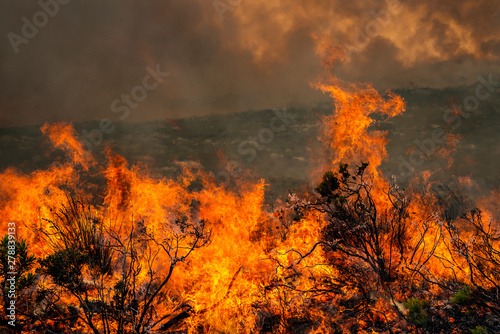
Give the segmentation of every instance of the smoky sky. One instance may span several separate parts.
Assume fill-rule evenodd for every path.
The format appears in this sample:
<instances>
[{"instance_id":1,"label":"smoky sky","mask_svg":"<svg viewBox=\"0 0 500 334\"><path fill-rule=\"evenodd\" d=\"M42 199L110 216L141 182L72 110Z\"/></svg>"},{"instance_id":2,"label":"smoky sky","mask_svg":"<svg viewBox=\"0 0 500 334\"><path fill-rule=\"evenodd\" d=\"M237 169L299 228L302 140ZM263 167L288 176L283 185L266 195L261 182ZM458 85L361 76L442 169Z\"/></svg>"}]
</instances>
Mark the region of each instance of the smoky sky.
<instances>
[{"instance_id":1,"label":"smoky sky","mask_svg":"<svg viewBox=\"0 0 500 334\"><path fill-rule=\"evenodd\" d=\"M141 121L276 107L292 104L308 104L329 99L309 85L323 72L318 46L323 40L349 51L350 61L334 70L344 80L372 82L378 90L420 86L440 88L474 83L478 75L499 74L500 36L500 0L460 1L372 0L347 2L338 0L285 1L273 0L154 0L144 1L134 0L84 1L52 0L30 1L2 0L0 4L0 31L2 38L0 49L0 126L17 126L59 121L83 121L106 118L116 121L124 114L112 112L111 103L141 84L149 69L159 68L168 74L156 88L147 91L147 96L129 111L124 121ZM29 38L22 33L26 22L39 25ZM44 17L38 13L45 7L52 11ZM13 35L23 39L22 43L12 42Z\"/></svg>"}]
</instances>

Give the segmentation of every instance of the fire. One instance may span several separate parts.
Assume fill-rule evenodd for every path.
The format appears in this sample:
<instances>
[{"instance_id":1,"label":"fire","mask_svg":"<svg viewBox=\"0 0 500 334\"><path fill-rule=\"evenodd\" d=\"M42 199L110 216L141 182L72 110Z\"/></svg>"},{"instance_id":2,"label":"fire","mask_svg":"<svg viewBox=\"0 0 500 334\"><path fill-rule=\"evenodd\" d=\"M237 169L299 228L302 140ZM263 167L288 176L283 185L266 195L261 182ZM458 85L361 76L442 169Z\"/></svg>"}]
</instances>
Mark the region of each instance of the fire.
<instances>
[{"instance_id":1,"label":"fire","mask_svg":"<svg viewBox=\"0 0 500 334\"><path fill-rule=\"evenodd\" d=\"M55 149L63 149L68 155L72 162L79 164L86 170L94 163L90 157L83 148L83 144L76 139L76 132L71 125L63 122L50 125L46 123L40 129L44 135L45 135L50 139L52 144Z\"/></svg>"},{"instance_id":2,"label":"fire","mask_svg":"<svg viewBox=\"0 0 500 334\"><path fill-rule=\"evenodd\" d=\"M406 109L404 99L388 91L383 97L370 84L349 84L329 75L313 85L335 100L333 114L325 118L321 139L332 154L317 188L291 195L272 212L264 204L265 182L238 179L234 188L220 185L197 164L179 163L183 173L176 179L161 178L145 166L128 164L124 158L107 149L105 163L99 163L83 149L71 124L45 124L41 129L56 149L63 149L69 159L55 163L47 169L25 174L10 167L0 175L0 211L5 220L17 225L17 241L27 241L29 253L39 259L37 263L19 255L18 270L27 286L19 285L20 317L25 331L43 332L146 333L179 331L185 333L248 333L289 332L330 333L340 330L347 332L385 332L392 327L408 330L426 326L431 303L444 303L444 296L457 295L457 285L462 284L481 292L488 308L499 310L492 293L498 289L498 235L492 223L495 212L473 211L459 220L452 216L429 191L402 190L378 169L387 156L385 132L372 129L377 122L372 116L386 118L398 116ZM480 203L485 208L499 196L495 193ZM336 54L329 54L328 66L336 62Z\"/></svg>"},{"instance_id":3,"label":"fire","mask_svg":"<svg viewBox=\"0 0 500 334\"><path fill-rule=\"evenodd\" d=\"M139 166L129 167L125 159L108 151L108 163L99 172L106 180L106 189L98 190L104 197L89 196L87 187L81 187L82 172L93 171L95 163L75 138L74 128L66 124L56 124L51 126L45 124L42 130L50 139L54 147L66 149L72 160L54 165L47 170L24 175L12 169L5 171L1 177L2 207L2 214L18 226L18 238L27 241L33 254L41 258L64 248L56 232L73 230L77 227L64 225L78 221L83 232L90 227L85 225L86 221L101 221L103 231L93 231L102 235L104 244L123 245L121 250L111 252L110 262L123 262L114 266L118 271L147 268L136 275L137 285L144 288L153 272L161 276L176 266L167 288L161 292L161 302L153 307L156 314L173 314L188 306L191 315L184 323L194 331L202 323L208 328L220 330L241 330L241 319L245 319L245 325L255 323L256 316L251 304L258 298L260 288L271 269L271 263L265 263L268 233L266 223L271 219L263 209L265 183L245 184L235 192L222 188L196 166L183 165L184 175L178 180L159 179L149 175L149 171ZM194 236L191 232L199 229L202 224L212 240L190 256L190 249ZM99 296L99 286L90 283L95 277L87 270L82 281L95 286L87 291L92 299L110 303L110 296ZM62 206L73 208L69 196L79 201L95 203L86 209L77 207L59 212ZM110 277L101 277L109 288L124 280L119 272ZM69 305L78 305L78 299L70 294L62 299ZM141 240L136 234L142 228L151 240ZM144 257L132 254L137 251L154 253ZM189 190L197 181L203 186L199 189ZM130 261L142 261L134 267ZM45 231L45 239L39 231ZM137 242L136 246L126 243ZM80 216L81 209L86 213Z\"/></svg>"},{"instance_id":4,"label":"fire","mask_svg":"<svg viewBox=\"0 0 500 334\"><path fill-rule=\"evenodd\" d=\"M401 97L389 91L387 93L387 98L383 97L369 84L344 83L332 75L328 75L313 86L330 95L335 102L334 112L323 120L325 124L321 139L335 156L331 163L331 167L346 162L358 164L362 162L370 162L370 171L377 175L377 169L387 156L386 146L387 142L386 133L382 131L369 131L371 127L375 125L377 121L371 116L376 114L388 118L402 114L405 110L405 103ZM337 50L326 44L317 50L325 58L324 65L330 69L338 62L346 60L340 50Z\"/></svg>"}]
</instances>

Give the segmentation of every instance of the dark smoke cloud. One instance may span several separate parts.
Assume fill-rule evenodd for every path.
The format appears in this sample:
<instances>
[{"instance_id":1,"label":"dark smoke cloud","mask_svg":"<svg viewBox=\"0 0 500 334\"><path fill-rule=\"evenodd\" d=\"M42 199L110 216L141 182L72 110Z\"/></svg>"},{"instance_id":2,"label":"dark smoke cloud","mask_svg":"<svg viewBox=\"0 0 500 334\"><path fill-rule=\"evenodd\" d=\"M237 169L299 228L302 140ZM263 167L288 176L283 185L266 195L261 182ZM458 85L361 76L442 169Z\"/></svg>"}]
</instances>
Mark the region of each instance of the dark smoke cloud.
<instances>
[{"instance_id":1,"label":"dark smoke cloud","mask_svg":"<svg viewBox=\"0 0 500 334\"><path fill-rule=\"evenodd\" d=\"M473 83L479 73L499 73L500 35L500 7L498 1L450 1L369 0L348 2L337 0L290 1L264 0L245 1L117 0L101 1L93 0L61 4L58 13L26 44L19 45L19 53L15 53L6 34L12 32L20 35L24 16L31 22L34 14L41 10L39 2L4 0L0 5L0 33L4 36L0 53L0 126L12 126L65 120L78 121L106 118L117 121L119 115L112 112L110 106L113 101L143 82L147 66L160 68L170 74L158 88L149 92L147 98L131 111L127 121L162 119L218 112L231 112L254 108L276 107L291 103L308 103L328 99L308 86L322 71L316 52L318 40L327 39L345 48L360 46L354 42L369 28L376 29L374 23L379 22L379 31L369 30L368 43L351 54L351 62L336 71L343 79L373 82L378 89L412 86L442 87ZM382 14L394 7L398 9L392 12L386 24ZM214 3L227 4L218 11L214 8Z\"/></svg>"}]
</instances>

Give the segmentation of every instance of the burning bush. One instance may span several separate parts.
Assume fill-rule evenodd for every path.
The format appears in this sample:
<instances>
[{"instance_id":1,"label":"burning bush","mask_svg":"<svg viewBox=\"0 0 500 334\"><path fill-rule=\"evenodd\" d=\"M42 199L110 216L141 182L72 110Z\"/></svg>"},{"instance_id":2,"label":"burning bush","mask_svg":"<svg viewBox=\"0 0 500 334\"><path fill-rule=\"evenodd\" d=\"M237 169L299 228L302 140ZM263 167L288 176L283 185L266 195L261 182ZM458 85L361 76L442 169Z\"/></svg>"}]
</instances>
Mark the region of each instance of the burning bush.
<instances>
[{"instance_id":1,"label":"burning bush","mask_svg":"<svg viewBox=\"0 0 500 334\"><path fill-rule=\"evenodd\" d=\"M120 234L123 224L108 225L92 212L92 208L70 198L67 205L60 210L50 222L50 228L39 230L51 252L39 262L40 270L37 276L39 287L34 293L39 306L26 315L32 320L30 328L40 331L54 331L71 332L75 330L90 331L97 333L146 333L160 327L165 330L176 324L175 314L187 306L180 300L173 300L167 296L166 287L176 266L187 259L191 252L209 243L210 233L206 231L204 221L196 225L185 220L175 222L179 232L172 232L168 235L152 233L139 221L133 229ZM170 311L158 316L160 306ZM159 261L166 268L161 272L157 271ZM28 269L31 261L20 261ZM24 258L23 247L19 247L20 257Z\"/></svg>"},{"instance_id":2,"label":"burning bush","mask_svg":"<svg viewBox=\"0 0 500 334\"><path fill-rule=\"evenodd\" d=\"M417 331L450 333L461 332L465 333L489 320L493 329L500 324L494 314L498 314L497 283L496 254L498 238L492 233L490 225L486 226L481 222L479 211L475 210L456 221L445 221L446 212L433 205L438 200L430 194L401 190L394 184L389 185L384 199L374 198L374 184L366 174L368 164L362 164L353 170L344 164L336 171L327 171L315 189L305 193L289 195L287 210L289 214L281 211L280 218L288 230L300 229L302 224L310 224L314 219L321 232L311 248L302 251L296 248L288 249L272 258L278 266L272 284L265 288L274 293L274 301L267 292L267 310L272 316L268 322L275 323L273 329L292 333L299 323L309 331L336 332L374 331L378 332ZM458 232L457 224L465 228L473 227L473 235L464 240L467 234ZM412 211L423 203L428 205L417 212Z\"/></svg>"}]
</instances>

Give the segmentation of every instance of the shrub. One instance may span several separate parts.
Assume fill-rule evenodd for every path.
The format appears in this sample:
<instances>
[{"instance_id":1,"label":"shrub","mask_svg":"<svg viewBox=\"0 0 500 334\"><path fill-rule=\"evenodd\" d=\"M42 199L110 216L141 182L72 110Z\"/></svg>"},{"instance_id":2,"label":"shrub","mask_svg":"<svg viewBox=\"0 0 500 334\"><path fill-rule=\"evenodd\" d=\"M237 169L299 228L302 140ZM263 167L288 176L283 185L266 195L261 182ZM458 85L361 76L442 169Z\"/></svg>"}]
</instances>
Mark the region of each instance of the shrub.
<instances>
[{"instance_id":1,"label":"shrub","mask_svg":"<svg viewBox=\"0 0 500 334\"><path fill-rule=\"evenodd\" d=\"M471 292L470 287L467 285L457 291L450 299L451 303L459 305L461 305L465 304L470 300L471 296Z\"/></svg>"},{"instance_id":2,"label":"shrub","mask_svg":"<svg viewBox=\"0 0 500 334\"><path fill-rule=\"evenodd\" d=\"M408 314L407 316L409 321L419 326L423 326L427 324L429 320L427 314L427 310L430 306L430 302L427 300L421 300L415 297L404 301L404 305L408 310Z\"/></svg>"},{"instance_id":3,"label":"shrub","mask_svg":"<svg viewBox=\"0 0 500 334\"><path fill-rule=\"evenodd\" d=\"M485 328L481 326L477 326L475 329L471 329L471 333L474 334L487 334L488 332Z\"/></svg>"}]
</instances>

